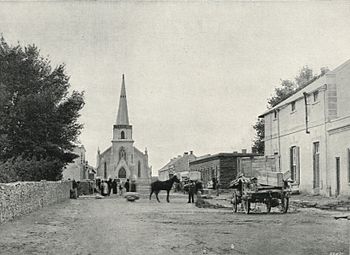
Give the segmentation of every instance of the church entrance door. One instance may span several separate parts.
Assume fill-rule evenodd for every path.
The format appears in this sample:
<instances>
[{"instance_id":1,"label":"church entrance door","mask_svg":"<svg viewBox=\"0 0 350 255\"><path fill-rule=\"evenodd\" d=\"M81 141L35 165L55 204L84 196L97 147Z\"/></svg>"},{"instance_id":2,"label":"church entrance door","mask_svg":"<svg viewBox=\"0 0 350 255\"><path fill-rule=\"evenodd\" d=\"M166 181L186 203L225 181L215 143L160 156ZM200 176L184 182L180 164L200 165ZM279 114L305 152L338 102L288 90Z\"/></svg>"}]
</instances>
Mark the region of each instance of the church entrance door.
<instances>
[{"instance_id":1,"label":"church entrance door","mask_svg":"<svg viewBox=\"0 0 350 255\"><path fill-rule=\"evenodd\" d=\"M122 169L121 167L118 173L118 178L122 179L126 179L126 172L125 168L122 167Z\"/></svg>"}]
</instances>

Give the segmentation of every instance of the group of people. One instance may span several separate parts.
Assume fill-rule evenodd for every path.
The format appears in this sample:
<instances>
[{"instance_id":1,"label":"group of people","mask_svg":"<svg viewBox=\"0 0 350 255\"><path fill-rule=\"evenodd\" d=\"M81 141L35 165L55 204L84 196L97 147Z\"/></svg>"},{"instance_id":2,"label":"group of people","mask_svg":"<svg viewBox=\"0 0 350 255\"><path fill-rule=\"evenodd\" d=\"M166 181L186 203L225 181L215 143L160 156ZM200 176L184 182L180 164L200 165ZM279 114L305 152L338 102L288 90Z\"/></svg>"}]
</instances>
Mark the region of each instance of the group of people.
<instances>
[{"instance_id":1,"label":"group of people","mask_svg":"<svg viewBox=\"0 0 350 255\"><path fill-rule=\"evenodd\" d=\"M118 194L118 188L119 190L119 195L122 195L124 192L124 188L126 192L127 192L131 191L130 187L132 186L130 183L129 179L128 178L124 184L123 184L122 180L109 178L110 179L106 180L96 179L96 191L102 195L103 196L110 196L112 192L112 194ZM135 189L136 191L136 186Z\"/></svg>"}]
</instances>

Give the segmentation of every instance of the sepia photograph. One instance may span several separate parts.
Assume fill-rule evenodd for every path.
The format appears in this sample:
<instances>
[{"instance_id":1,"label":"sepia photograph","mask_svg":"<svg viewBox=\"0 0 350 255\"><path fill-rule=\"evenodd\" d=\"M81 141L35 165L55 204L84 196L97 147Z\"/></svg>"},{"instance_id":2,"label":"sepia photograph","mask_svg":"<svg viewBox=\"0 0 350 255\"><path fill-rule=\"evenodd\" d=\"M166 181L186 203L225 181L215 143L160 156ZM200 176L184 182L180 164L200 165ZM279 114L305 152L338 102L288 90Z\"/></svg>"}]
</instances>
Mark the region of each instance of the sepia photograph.
<instances>
[{"instance_id":1,"label":"sepia photograph","mask_svg":"<svg viewBox=\"0 0 350 255\"><path fill-rule=\"evenodd\" d=\"M93 255L97 254L132 255L350 255L350 1L310 0L93 0L0 0L0 255Z\"/></svg>"}]
</instances>

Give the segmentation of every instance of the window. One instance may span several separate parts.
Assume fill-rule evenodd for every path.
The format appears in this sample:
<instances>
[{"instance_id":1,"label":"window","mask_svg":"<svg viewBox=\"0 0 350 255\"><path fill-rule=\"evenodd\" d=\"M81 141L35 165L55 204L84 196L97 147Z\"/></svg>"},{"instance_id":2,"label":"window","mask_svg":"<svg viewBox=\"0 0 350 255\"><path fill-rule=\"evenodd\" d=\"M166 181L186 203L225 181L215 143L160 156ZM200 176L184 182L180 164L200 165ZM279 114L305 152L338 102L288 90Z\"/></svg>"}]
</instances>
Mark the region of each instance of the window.
<instances>
[{"instance_id":1,"label":"window","mask_svg":"<svg viewBox=\"0 0 350 255\"><path fill-rule=\"evenodd\" d=\"M277 110L275 110L274 113L274 119L278 118L277 117Z\"/></svg>"},{"instance_id":2,"label":"window","mask_svg":"<svg viewBox=\"0 0 350 255\"><path fill-rule=\"evenodd\" d=\"M142 162L138 161L138 177L141 177L141 163Z\"/></svg>"},{"instance_id":3,"label":"window","mask_svg":"<svg viewBox=\"0 0 350 255\"><path fill-rule=\"evenodd\" d=\"M295 101L291 103L291 110L293 113L296 109Z\"/></svg>"},{"instance_id":4,"label":"window","mask_svg":"<svg viewBox=\"0 0 350 255\"><path fill-rule=\"evenodd\" d=\"M314 91L316 92L313 92L313 102L317 102L318 100L318 91Z\"/></svg>"},{"instance_id":5,"label":"window","mask_svg":"<svg viewBox=\"0 0 350 255\"><path fill-rule=\"evenodd\" d=\"M124 131L121 131L121 139L125 139L125 135Z\"/></svg>"},{"instance_id":6,"label":"window","mask_svg":"<svg viewBox=\"0 0 350 255\"><path fill-rule=\"evenodd\" d=\"M121 147L121 148L119 152L119 160L123 159L126 160L126 153L124 147Z\"/></svg>"},{"instance_id":7,"label":"window","mask_svg":"<svg viewBox=\"0 0 350 255\"><path fill-rule=\"evenodd\" d=\"M108 163L104 162L104 177L106 180L107 176L107 164Z\"/></svg>"}]
</instances>

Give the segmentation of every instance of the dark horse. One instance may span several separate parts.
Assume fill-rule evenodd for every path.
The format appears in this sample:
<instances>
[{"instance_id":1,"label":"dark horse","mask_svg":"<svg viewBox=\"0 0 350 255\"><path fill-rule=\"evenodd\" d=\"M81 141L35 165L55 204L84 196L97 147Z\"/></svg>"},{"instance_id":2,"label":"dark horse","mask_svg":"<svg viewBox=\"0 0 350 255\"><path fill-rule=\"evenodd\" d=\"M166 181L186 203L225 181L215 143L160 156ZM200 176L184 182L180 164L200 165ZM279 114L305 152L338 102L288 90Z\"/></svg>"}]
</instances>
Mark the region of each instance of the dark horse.
<instances>
[{"instance_id":1,"label":"dark horse","mask_svg":"<svg viewBox=\"0 0 350 255\"><path fill-rule=\"evenodd\" d=\"M176 175L175 174L172 178L166 181L160 181L158 180L152 183L151 184L151 191L149 199L151 200L151 197L154 191L158 202L160 202L158 196L158 192L159 194L160 190L166 190L167 192L167 202L169 202L169 193L174 183L175 182L179 183L180 181Z\"/></svg>"}]
</instances>

